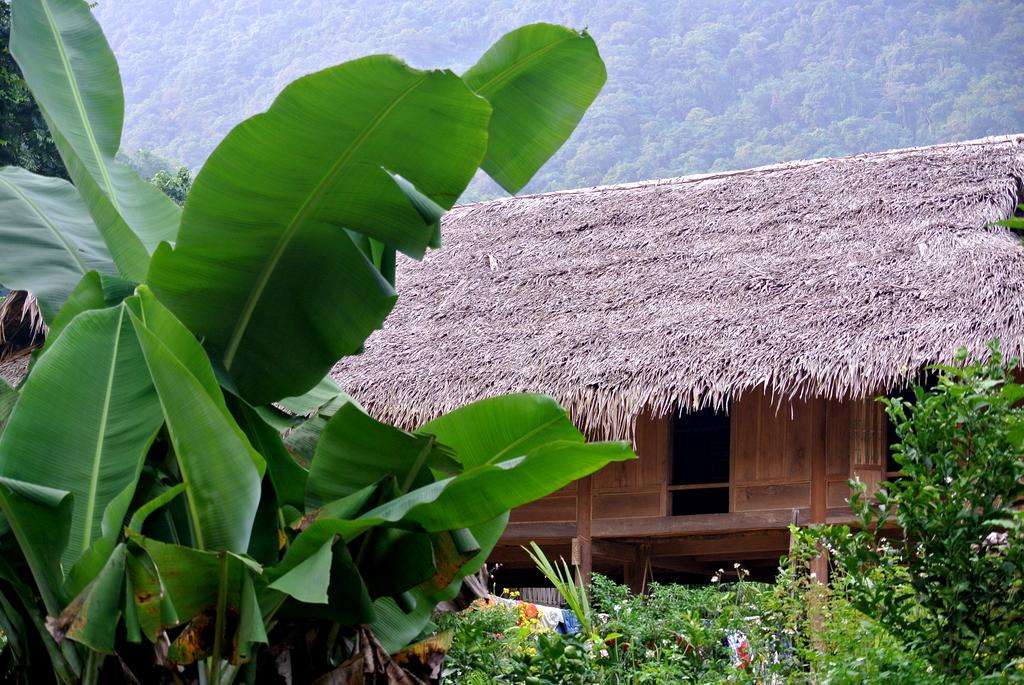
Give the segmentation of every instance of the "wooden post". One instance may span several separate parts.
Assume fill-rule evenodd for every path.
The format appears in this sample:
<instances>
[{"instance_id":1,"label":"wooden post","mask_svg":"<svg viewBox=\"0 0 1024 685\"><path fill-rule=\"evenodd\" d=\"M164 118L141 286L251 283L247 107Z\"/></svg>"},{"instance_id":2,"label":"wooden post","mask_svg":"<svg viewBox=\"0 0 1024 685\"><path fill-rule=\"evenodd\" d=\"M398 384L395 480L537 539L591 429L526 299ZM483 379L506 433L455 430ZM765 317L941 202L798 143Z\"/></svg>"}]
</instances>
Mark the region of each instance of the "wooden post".
<instances>
[{"instance_id":1,"label":"wooden post","mask_svg":"<svg viewBox=\"0 0 1024 685\"><path fill-rule=\"evenodd\" d=\"M591 533L592 511L592 486L591 477L589 476L577 481L576 518L576 537L574 541L574 548L578 549L578 580L589 588L592 571L592 552Z\"/></svg>"},{"instance_id":2,"label":"wooden post","mask_svg":"<svg viewBox=\"0 0 1024 685\"><path fill-rule=\"evenodd\" d=\"M634 566L636 567L634 584L630 586L631 590L636 594L642 594L646 591L646 587L648 580L647 574L650 563L650 545L646 543L636 545Z\"/></svg>"},{"instance_id":3,"label":"wooden post","mask_svg":"<svg viewBox=\"0 0 1024 685\"><path fill-rule=\"evenodd\" d=\"M810 523L814 525L821 525L827 523L827 461L826 446L824 442L824 421L821 425L822 443L817 450L813 451L811 461L811 493ZM821 554L811 563L811 570L821 582L826 583L827 577L828 561L823 549Z\"/></svg>"},{"instance_id":4,"label":"wooden post","mask_svg":"<svg viewBox=\"0 0 1024 685\"><path fill-rule=\"evenodd\" d=\"M828 559L826 551L819 547L818 553L810 563L810 571L815 579L811 584L807 597L808 613L812 630L812 643L819 651L824 648L821 637L824 629L824 610L827 599ZM813 526L827 523L827 460L826 447L823 443L812 455L811 464L811 493L810 522ZM822 424L822 438L824 442L824 424Z\"/></svg>"}]
</instances>

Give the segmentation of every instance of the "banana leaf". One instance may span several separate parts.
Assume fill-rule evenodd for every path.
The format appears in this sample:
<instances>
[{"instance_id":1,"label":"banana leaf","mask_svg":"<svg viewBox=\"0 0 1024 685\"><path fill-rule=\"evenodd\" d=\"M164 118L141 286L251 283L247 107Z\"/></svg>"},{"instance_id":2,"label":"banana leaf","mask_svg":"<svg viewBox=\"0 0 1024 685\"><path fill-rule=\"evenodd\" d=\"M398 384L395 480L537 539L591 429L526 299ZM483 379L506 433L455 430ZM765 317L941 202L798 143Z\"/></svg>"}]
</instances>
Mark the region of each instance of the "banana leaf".
<instances>
[{"instance_id":1,"label":"banana leaf","mask_svg":"<svg viewBox=\"0 0 1024 685\"><path fill-rule=\"evenodd\" d=\"M54 344L41 356L22 388L21 397L0 440L0 476L71 492L74 496L70 535L63 556L64 565L70 568L100 535L103 513L112 500L137 481L144 457L162 422L159 402L124 306L83 312L68 325ZM61 430L54 430L54 416L60 417Z\"/></svg>"},{"instance_id":2,"label":"banana leaf","mask_svg":"<svg viewBox=\"0 0 1024 685\"><path fill-rule=\"evenodd\" d=\"M120 145L124 114L123 92L117 62L88 4L82 0L16 0L12 6L10 50L45 117L70 175L85 202L119 272L128 279L143 280L150 252L158 243L175 239L181 211L169 198L115 158Z\"/></svg>"},{"instance_id":3,"label":"banana leaf","mask_svg":"<svg viewBox=\"0 0 1024 685\"><path fill-rule=\"evenodd\" d=\"M56 618L48 619L47 627L59 645L66 637L101 653L113 653L117 629L122 614L125 577L125 547L123 543L116 546L97 576Z\"/></svg>"},{"instance_id":4,"label":"banana leaf","mask_svg":"<svg viewBox=\"0 0 1024 685\"><path fill-rule=\"evenodd\" d=\"M508 192L514 193L521 189L570 136L606 81L606 70L595 43L588 33L550 24L538 23L516 29L497 41L463 77L471 88L489 101L493 109L489 130L488 149L482 168Z\"/></svg>"},{"instance_id":5,"label":"banana leaf","mask_svg":"<svg viewBox=\"0 0 1024 685\"><path fill-rule=\"evenodd\" d=\"M370 417L353 404L347 403L341 407L327 423L317 445L306 486L306 504L309 509L348 495L388 476L396 478L401 492L405 492L415 485L422 485L430 481L429 465L450 458L450 452L429 435L417 436L379 422Z\"/></svg>"},{"instance_id":6,"label":"banana leaf","mask_svg":"<svg viewBox=\"0 0 1024 685\"><path fill-rule=\"evenodd\" d=\"M255 406L303 394L320 381L339 357L357 352L369 334L380 326L395 302L395 292L351 238L349 231L363 234L418 258L434 236L434 229L388 173L400 174L440 207L450 207L471 179L485 151L490 107L450 71L418 71L389 56L373 56L342 64L296 80L281 92L268 111L242 122L220 143L197 176L186 205L176 248L161 247L154 256L147 280L157 295L186 325L214 349L243 397Z\"/></svg>"},{"instance_id":7,"label":"banana leaf","mask_svg":"<svg viewBox=\"0 0 1024 685\"><path fill-rule=\"evenodd\" d=\"M116 274L109 251L74 187L62 179L40 176L16 167L2 167L0 171L0 244L4 252L4 259L0 260L0 283L11 289L26 290L35 295L46 322L51 323L80 280L91 271Z\"/></svg>"},{"instance_id":8,"label":"banana leaf","mask_svg":"<svg viewBox=\"0 0 1024 685\"><path fill-rule=\"evenodd\" d=\"M69 492L0 477L0 508L24 556L33 577L47 613L56 616L63 606L61 557L67 542L72 512L72 497Z\"/></svg>"},{"instance_id":9,"label":"banana leaf","mask_svg":"<svg viewBox=\"0 0 1024 685\"><path fill-rule=\"evenodd\" d=\"M265 465L261 456L254 450L229 412L208 360L198 342L143 286L138 295L125 302L160 400L160 404L184 485L194 540L199 548L205 550L227 550L242 554L246 552L260 497L260 483Z\"/></svg>"},{"instance_id":10,"label":"banana leaf","mask_svg":"<svg viewBox=\"0 0 1024 685\"><path fill-rule=\"evenodd\" d=\"M85 311L105 308L119 304L133 293L135 285L118 277L90 270L75 286L59 311L49 324L43 351L49 349L56 341L66 326L79 314Z\"/></svg>"}]
</instances>

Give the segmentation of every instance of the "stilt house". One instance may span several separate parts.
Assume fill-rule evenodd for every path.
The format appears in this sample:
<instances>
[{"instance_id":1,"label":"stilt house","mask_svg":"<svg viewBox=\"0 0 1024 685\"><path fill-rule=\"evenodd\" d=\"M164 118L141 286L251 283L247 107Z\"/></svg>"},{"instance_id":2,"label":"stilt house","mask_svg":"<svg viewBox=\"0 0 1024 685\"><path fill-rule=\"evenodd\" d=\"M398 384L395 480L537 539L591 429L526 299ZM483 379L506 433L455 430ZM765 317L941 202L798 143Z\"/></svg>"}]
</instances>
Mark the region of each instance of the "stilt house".
<instances>
[{"instance_id":1,"label":"stilt house","mask_svg":"<svg viewBox=\"0 0 1024 685\"><path fill-rule=\"evenodd\" d=\"M491 395L524 391L547 393L563 403L582 430L595 437L633 439L639 460L615 465L516 511L493 558L509 568L529 564L518 546L530 540L637 585L641 577L707 577L726 561L770 568L787 549L789 524L848 521L848 481L855 476L872 485L892 476L890 429L877 395L898 391L928 364L950 361L962 345L977 355L996 337L1010 356L1024 352L1024 249L1015 234L991 223L1011 216L1022 199L1024 135L778 165L742 171L502 199L456 208L443 221L444 248L398 268L400 300L384 328L369 339L364 355L344 360L332 373L338 383L380 419L410 428L462 404Z\"/></svg>"}]
</instances>

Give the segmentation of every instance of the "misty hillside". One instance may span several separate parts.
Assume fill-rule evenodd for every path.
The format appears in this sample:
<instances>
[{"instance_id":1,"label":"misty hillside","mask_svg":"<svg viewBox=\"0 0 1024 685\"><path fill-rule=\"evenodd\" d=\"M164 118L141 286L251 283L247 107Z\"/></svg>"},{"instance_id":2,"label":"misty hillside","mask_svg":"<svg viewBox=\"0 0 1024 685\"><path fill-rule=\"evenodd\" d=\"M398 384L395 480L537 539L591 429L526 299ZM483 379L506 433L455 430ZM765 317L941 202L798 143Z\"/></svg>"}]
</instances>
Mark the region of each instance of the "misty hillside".
<instances>
[{"instance_id":1,"label":"misty hillside","mask_svg":"<svg viewBox=\"0 0 1024 685\"><path fill-rule=\"evenodd\" d=\"M368 53L391 52L416 66L466 68L500 35L525 22L551 21L591 30L608 65L608 84L568 145L542 171L528 189L545 190L753 166L783 160L854 153L1024 130L1024 4L1016 0L786 2L757 0L523 1L420 0L414 3L383 0L101 0L95 10L121 63L128 104L125 150L147 149L197 168L224 134L240 119L264 109L286 83L302 74ZM491 192L478 184L474 196Z\"/></svg>"}]
</instances>

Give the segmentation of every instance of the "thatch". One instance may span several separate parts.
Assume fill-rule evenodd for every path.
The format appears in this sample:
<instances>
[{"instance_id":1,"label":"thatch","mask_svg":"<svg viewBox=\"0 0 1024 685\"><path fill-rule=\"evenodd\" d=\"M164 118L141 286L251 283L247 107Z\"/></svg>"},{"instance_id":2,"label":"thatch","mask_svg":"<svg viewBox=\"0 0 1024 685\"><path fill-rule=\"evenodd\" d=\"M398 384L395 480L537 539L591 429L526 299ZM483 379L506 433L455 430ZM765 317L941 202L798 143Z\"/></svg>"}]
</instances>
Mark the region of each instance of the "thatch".
<instances>
[{"instance_id":1,"label":"thatch","mask_svg":"<svg viewBox=\"0 0 1024 685\"><path fill-rule=\"evenodd\" d=\"M705 405L721 406L748 389L767 387L778 397L821 395L828 397L860 396L894 385L925 364L950 360L961 345L981 355L988 340L998 337L1011 355L1024 352L1024 248L1008 230L988 225L1013 213L1024 176L1024 135L772 166L752 170L512 198L456 208L443 221L444 247L418 263L403 259L398 266L400 300L383 329L372 336L363 355L343 360L331 374L375 416L408 427L482 397L520 391L545 392L560 400L587 430L628 437L635 417L645 408L658 414Z\"/></svg>"},{"instance_id":2,"label":"thatch","mask_svg":"<svg viewBox=\"0 0 1024 685\"><path fill-rule=\"evenodd\" d=\"M29 357L25 356L17 359L0 362L0 378L10 386L15 387L19 385L23 379L27 371Z\"/></svg>"},{"instance_id":3,"label":"thatch","mask_svg":"<svg viewBox=\"0 0 1024 685\"><path fill-rule=\"evenodd\" d=\"M47 328L35 297L26 291L10 291L0 298L0 364L4 363L29 354L44 343Z\"/></svg>"}]
</instances>

